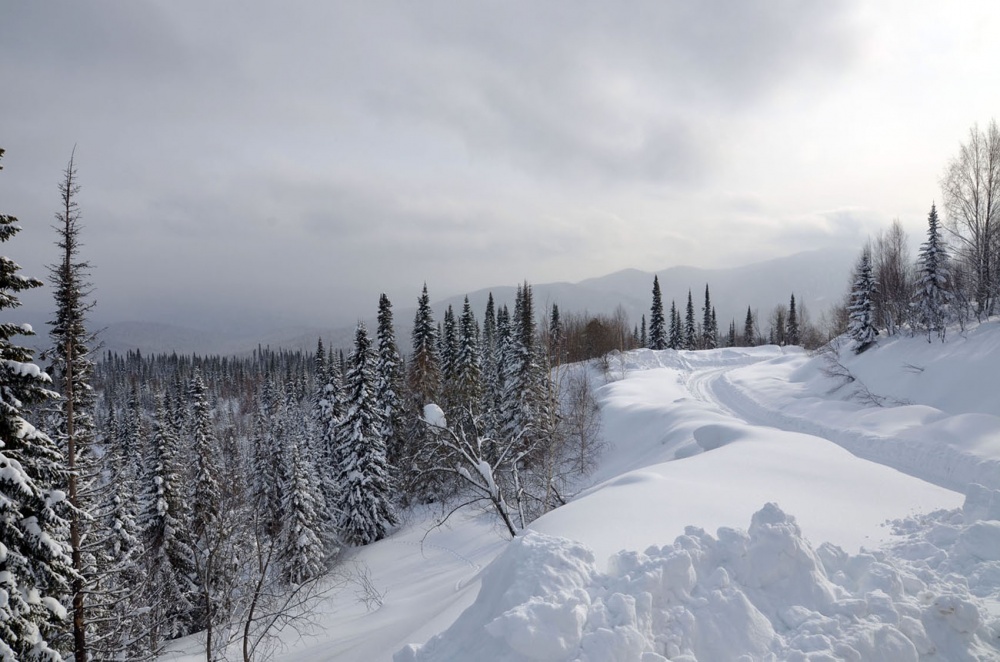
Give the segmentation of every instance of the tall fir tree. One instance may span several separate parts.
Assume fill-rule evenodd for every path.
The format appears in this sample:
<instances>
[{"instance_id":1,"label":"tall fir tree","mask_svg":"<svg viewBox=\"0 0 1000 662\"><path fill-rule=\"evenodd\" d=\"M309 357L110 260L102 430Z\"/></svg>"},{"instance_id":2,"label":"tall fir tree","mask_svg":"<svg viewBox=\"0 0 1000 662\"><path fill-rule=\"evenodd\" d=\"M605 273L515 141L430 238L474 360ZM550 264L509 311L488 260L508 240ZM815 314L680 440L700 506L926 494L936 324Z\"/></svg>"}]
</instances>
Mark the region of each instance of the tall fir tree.
<instances>
[{"instance_id":1,"label":"tall fir tree","mask_svg":"<svg viewBox=\"0 0 1000 662\"><path fill-rule=\"evenodd\" d=\"M343 411L342 394L339 365L328 361L323 384L318 385L317 403L313 426L316 450L314 459L318 476L319 487L323 497L323 507L321 511L325 518L324 536L326 544L331 544L334 539L337 519L336 512L339 497L338 472L338 442L337 431ZM264 497L269 500L276 497Z\"/></svg>"},{"instance_id":2,"label":"tall fir tree","mask_svg":"<svg viewBox=\"0 0 1000 662\"><path fill-rule=\"evenodd\" d=\"M950 272L948 251L941 235L936 207L933 203L928 216L927 240L921 245L918 257L919 274L916 305L919 322L926 332L929 343L932 333L936 333L943 343L945 338L948 307L953 298L950 288Z\"/></svg>"},{"instance_id":3,"label":"tall fir tree","mask_svg":"<svg viewBox=\"0 0 1000 662\"><path fill-rule=\"evenodd\" d=\"M755 321L750 307L748 306L744 325L743 336L743 346L752 347L756 345Z\"/></svg>"},{"instance_id":4,"label":"tall fir tree","mask_svg":"<svg viewBox=\"0 0 1000 662\"><path fill-rule=\"evenodd\" d=\"M532 287L526 282L517 289L514 311L510 326L510 335L503 361L503 390L501 398L499 436L504 440L520 439L524 447L541 447L543 442L549 435L554 421L549 394L549 371L544 362L544 354L537 345L537 330L534 315Z\"/></svg>"},{"instance_id":5,"label":"tall fir tree","mask_svg":"<svg viewBox=\"0 0 1000 662\"><path fill-rule=\"evenodd\" d=\"M481 367L481 404L480 409L484 414L484 419L488 422L496 406L497 380L497 358L496 354L497 332L497 320L495 304L492 292L489 292L483 323L480 347Z\"/></svg>"},{"instance_id":6,"label":"tall fir tree","mask_svg":"<svg viewBox=\"0 0 1000 662\"><path fill-rule=\"evenodd\" d=\"M409 387L415 399L419 401L419 410L422 411L423 405L437 400L441 384L441 370L437 344L437 330L433 320L426 283L419 298L412 334L412 355L409 365Z\"/></svg>"},{"instance_id":7,"label":"tall fir tree","mask_svg":"<svg viewBox=\"0 0 1000 662\"><path fill-rule=\"evenodd\" d=\"M465 297L462 314L459 321L458 338L458 349L456 359L455 390L456 402L461 410L475 414L479 412L481 401L481 361L479 343L480 332L473 312L468 297Z\"/></svg>"},{"instance_id":8,"label":"tall fir tree","mask_svg":"<svg viewBox=\"0 0 1000 662\"><path fill-rule=\"evenodd\" d=\"M440 399L446 411L453 411L458 404L457 384L458 342L458 325L453 308L450 304L445 311L439 335L439 355L442 379L442 391Z\"/></svg>"},{"instance_id":9,"label":"tall fir tree","mask_svg":"<svg viewBox=\"0 0 1000 662\"><path fill-rule=\"evenodd\" d=\"M144 538L149 616L149 650L158 651L164 640L190 634L194 619L198 588L195 578L195 564L193 542L190 537L191 525L181 461L179 457L179 441L172 416L170 403L158 397L155 413L146 474L143 484L142 507L138 523Z\"/></svg>"},{"instance_id":10,"label":"tall fir tree","mask_svg":"<svg viewBox=\"0 0 1000 662\"><path fill-rule=\"evenodd\" d=\"M488 362L489 371L485 373L484 405L483 410L485 415L484 428L484 435L490 437L501 434L504 417L503 411L506 379L507 361L512 341L511 323L509 311L505 303L497 312L495 338Z\"/></svg>"},{"instance_id":11,"label":"tall fir tree","mask_svg":"<svg viewBox=\"0 0 1000 662\"><path fill-rule=\"evenodd\" d=\"M254 429L252 469L253 476L252 499L264 535L271 540L276 539L280 533L284 498L282 488L285 483L283 472L284 441L283 424L284 396L274 383L272 375L268 374L264 379L258 401L257 418Z\"/></svg>"},{"instance_id":12,"label":"tall fir tree","mask_svg":"<svg viewBox=\"0 0 1000 662\"><path fill-rule=\"evenodd\" d=\"M705 298L703 310L703 318L701 346L706 349L713 349L717 347L718 330L716 324L714 308L711 303L709 285L706 283L705 294Z\"/></svg>"},{"instance_id":13,"label":"tall fir tree","mask_svg":"<svg viewBox=\"0 0 1000 662\"><path fill-rule=\"evenodd\" d=\"M187 399L190 410L190 445L193 455L195 476L190 495L192 507L191 526L196 576L198 584L198 597L194 614L194 628L200 630L206 630L207 641L206 648L212 650L213 627L218 616L214 611L226 579L222 576L225 569L224 553L225 541L222 532L221 520L226 514L222 512L222 490L219 483L220 475L218 452L218 443L215 437L211 411L205 382L199 368L195 368L189 384Z\"/></svg>"},{"instance_id":14,"label":"tall fir tree","mask_svg":"<svg viewBox=\"0 0 1000 662\"><path fill-rule=\"evenodd\" d=\"M786 323L785 340L787 345L798 345L801 343L800 334L800 329L794 292L790 298L788 315L786 319Z\"/></svg>"},{"instance_id":15,"label":"tall fir tree","mask_svg":"<svg viewBox=\"0 0 1000 662\"><path fill-rule=\"evenodd\" d=\"M284 464L287 484L282 491L284 513L280 547L282 576L285 582L296 585L319 576L323 572L327 546L324 541L326 537L326 524L324 520L325 500L314 465L304 447L304 437L299 434L290 436L285 448Z\"/></svg>"},{"instance_id":16,"label":"tall fir tree","mask_svg":"<svg viewBox=\"0 0 1000 662\"><path fill-rule=\"evenodd\" d=\"M860 353L866 350L875 342L878 332L874 325L874 307L873 302L876 289L876 284L872 271L870 250L865 248L858 263L848 306L849 316L848 334L852 340L855 353Z\"/></svg>"},{"instance_id":17,"label":"tall fir tree","mask_svg":"<svg viewBox=\"0 0 1000 662\"><path fill-rule=\"evenodd\" d=\"M85 604L86 594L94 592L95 559L93 552L83 550L83 539L90 537L88 547L93 551L95 542L85 529L93 529L91 516L95 507L98 470L94 449L95 437L94 410L96 395L91 385L94 363L91 347L95 341L86 326L88 312L94 305L90 302L89 263L80 259L80 212L75 198L79 191L74 149L59 185L60 204L55 227L61 260L49 268L56 306L55 319L51 322L52 370L57 390L62 394L56 410L56 440L65 453L67 469L71 558L76 575L71 591L73 648L76 659L87 659L88 612Z\"/></svg>"},{"instance_id":18,"label":"tall fir tree","mask_svg":"<svg viewBox=\"0 0 1000 662\"><path fill-rule=\"evenodd\" d=\"M384 443L381 434L381 423L374 395L374 370L375 358L365 325L361 322L356 329L355 344L344 381L346 411L338 429L341 492L339 510L341 519L339 529L345 541L354 545L365 545L383 538L389 529L396 521L391 502L391 487Z\"/></svg>"},{"instance_id":19,"label":"tall fir tree","mask_svg":"<svg viewBox=\"0 0 1000 662\"><path fill-rule=\"evenodd\" d=\"M408 362L407 377L409 396L404 404L408 425L405 431L402 474L407 484L408 492L426 499L433 499L440 490L434 478L423 472L428 463L434 464L430 453L430 439L427 426L419 421L425 405L440 400L442 381L438 344L438 335L425 283L418 301L411 337L412 352ZM435 484L426 484L428 480Z\"/></svg>"},{"instance_id":20,"label":"tall fir tree","mask_svg":"<svg viewBox=\"0 0 1000 662\"><path fill-rule=\"evenodd\" d=\"M403 414L402 410L403 384L403 362L396 343L391 301L385 293L380 295L377 324L377 357L375 371L375 396L382 424L381 435L386 445L387 459L391 467L398 467L403 455Z\"/></svg>"},{"instance_id":21,"label":"tall fir tree","mask_svg":"<svg viewBox=\"0 0 1000 662\"><path fill-rule=\"evenodd\" d=\"M663 306L660 287L657 276L655 274L652 292L652 301L649 328L649 349L658 350L666 349L669 345L665 323Z\"/></svg>"},{"instance_id":22,"label":"tall fir tree","mask_svg":"<svg viewBox=\"0 0 1000 662\"><path fill-rule=\"evenodd\" d=\"M648 334L646 318L644 313L641 318L641 322L638 341L640 347L648 347Z\"/></svg>"},{"instance_id":23,"label":"tall fir tree","mask_svg":"<svg viewBox=\"0 0 1000 662\"><path fill-rule=\"evenodd\" d=\"M29 325L4 322L0 324L0 596L0 658L12 660L60 660L60 653L49 644L60 628L62 607L58 596L69 594L71 582L76 579L67 543L68 523L57 511L68 480L62 455L53 440L25 419L25 408L41 404L56 395L49 389L50 379L34 362L31 350L15 344L12 339L20 335L32 335ZM8 257L0 256L0 311L20 306L18 292L41 286L40 280L17 274L21 267ZM20 229L15 217L0 213L0 243L10 240Z\"/></svg>"},{"instance_id":24,"label":"tall fir tree","mask_svg":"<svg viewBox=\"0 0 1000 662\"><path fill-rule=\"evenodd\" d=\"M668 345L670 349L678 350L683 348L683 329L680 315L677 309L674 301L671 301L670 322Z\"/></svg>"},{"instance_id":25,"label":"tall fir tree","mask_svg":"<svg viewBox=\"0 0 1000 662\"><path fill-rule=\"evenodd\" d=\"M559 308L557 304L553 303L551 309L548 333L549 352L550 362L556 366L561 365L563 360L564 346L564 337L562 323Z\"/></svg>"},{"instance_id":26,"label":"tall fir tree","mask_svg":"<svg viewBox=\"0 0 1000 662\"><path fill-rule=\"evenodd\" d=\"M695 318L695 311L691 291L689 290L686 308L686 313L684 323L684 349L691 350L697 349L697 330Z\"/></svg>"}]
</instances>

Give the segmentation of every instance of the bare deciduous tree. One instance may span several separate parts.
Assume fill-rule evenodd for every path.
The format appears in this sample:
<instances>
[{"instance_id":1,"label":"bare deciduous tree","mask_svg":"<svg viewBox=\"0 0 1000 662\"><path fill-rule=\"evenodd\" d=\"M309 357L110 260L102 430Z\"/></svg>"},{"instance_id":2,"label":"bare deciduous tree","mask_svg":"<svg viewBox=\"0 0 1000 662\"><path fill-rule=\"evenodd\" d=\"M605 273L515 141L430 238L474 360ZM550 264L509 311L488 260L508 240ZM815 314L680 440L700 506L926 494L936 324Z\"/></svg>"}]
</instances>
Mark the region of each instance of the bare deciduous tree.
<instances>
[{"instance_id":1,"label":"bare deciduous tree","mask_svg":"<svg viewBox=\"0 0 1000 662\"><path fill-rule=\"evenodd\" d=\"M874 301L875 323L878 328L884 329L889 336L897 334L909 320L914 280L913 266L909 253L907 235L898 219L894 219L888 230L879 232L874 241L872 253L872 263L873 273L878 286Z\"/></svg>"},{"instance_id":2,"label":"bare deciduous tree","mask_svg":"<svg viewBox=\"0 0 1000 662\"><path fill-rule=\"evenodd\" d=\"M959 154L948 164L941 182L946 214L946 225L957 241L958 254L968 267L973 280L971 284L976 313L980 317L993 313L1000 284L998 280L998 260L1000 256L1000 129L994 119L984 131L975 125L971 128L968 141L960 146Z\"/></svg>"}]
</instances>

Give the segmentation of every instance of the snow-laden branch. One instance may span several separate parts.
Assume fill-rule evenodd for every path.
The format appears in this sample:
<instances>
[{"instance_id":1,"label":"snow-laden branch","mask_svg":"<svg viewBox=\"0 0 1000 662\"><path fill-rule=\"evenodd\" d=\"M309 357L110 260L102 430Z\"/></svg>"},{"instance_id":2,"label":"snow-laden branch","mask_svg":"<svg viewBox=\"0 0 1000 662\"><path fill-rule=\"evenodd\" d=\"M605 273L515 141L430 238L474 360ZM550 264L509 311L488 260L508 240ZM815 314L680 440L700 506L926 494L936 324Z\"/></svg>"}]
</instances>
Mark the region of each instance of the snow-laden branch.
<instances>
[{"instance_id":1,"label":"snow-laden branch","mask_svg":"<svg viewBox=\"0 0 1000 662\"><path fill-rule=\"evenodd\" d=\"M510 439L501 440L479 434L478 420L472 417L474 433L470 434L465 429L449 426L443 411L438 405L431 403L424 407L422 421L431 429L435 457L444 460L425 470L429 472L444 472L457 476L478 496L478 500L488 500L507 528L512 537L516 535L517 529L511 516L510 503L521 499L518 474L520 461L531 451L524 444L526 429ZM503 481L498 479L502 475L509 475L514 486L512 491L504 486Z\"/></svg>"}]
</instances>

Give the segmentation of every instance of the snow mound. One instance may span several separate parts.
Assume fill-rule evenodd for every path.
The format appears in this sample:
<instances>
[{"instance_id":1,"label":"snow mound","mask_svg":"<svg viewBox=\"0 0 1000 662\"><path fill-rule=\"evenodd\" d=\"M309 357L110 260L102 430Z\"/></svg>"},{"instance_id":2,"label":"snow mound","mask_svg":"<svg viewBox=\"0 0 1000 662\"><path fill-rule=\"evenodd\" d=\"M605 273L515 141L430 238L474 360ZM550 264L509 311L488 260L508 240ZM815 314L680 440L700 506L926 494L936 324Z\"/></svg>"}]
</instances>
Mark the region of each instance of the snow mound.
<instances>
[{"instance_id":1,"label":"snow mound","mask_svg":"<svg viewBox=\"0 0 1000 662\"><path fill-rule=\"evenodd\" d=\"M815 549L804 539L795 519L770 502L753 515L748 531L720 527L715 537L692 526L671 545L615 554L606 573L599 572L592 552L578 543L532 531L516 539L484 570L478 600L447 630L421 646L409 645L394 656L395 662L420 662L467 659L525 662L531 660L595 662L683 660L687 662L718 660L891 660L895 662L939 660L983 660L1000 658L1000 617L988 613L979 599L1000 590L1000 523L992 506L1000 501L1000 493L976 486L970 492L963 510L938 512L893 523L899 539L885 550L851 555L828 543Z\"/></svg>"}]
</instances>

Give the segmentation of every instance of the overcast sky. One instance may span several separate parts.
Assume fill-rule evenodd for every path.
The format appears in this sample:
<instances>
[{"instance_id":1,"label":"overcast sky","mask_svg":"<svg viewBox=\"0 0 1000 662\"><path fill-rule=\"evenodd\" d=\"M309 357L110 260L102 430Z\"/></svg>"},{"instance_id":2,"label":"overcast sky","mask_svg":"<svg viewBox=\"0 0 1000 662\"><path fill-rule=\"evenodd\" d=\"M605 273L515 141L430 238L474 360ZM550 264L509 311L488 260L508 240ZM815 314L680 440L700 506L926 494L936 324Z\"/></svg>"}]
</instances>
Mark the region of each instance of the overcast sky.
<instances>
[{"instance_id":1,"label":"overcast sky","mask_svg":"<svg viewBox=\"0 0 1000 662\"><path fill-rule=\"evenodd\" d=\"M859 245L896 216L914 236L922 233L942 170L972 126L1000 113L1000 11L994 2L746 2L628 2L242 1L5 2L0 9L0 146L7 150L0 179L0 211L18 216L25 231L1 249L33 275L56 258L50 226L58 204L57 182L75 144L87 259L91 261L101 320L154 319L185 321L219 306L223 315L328 323L372 315L382 290L400 307L412 305L426 280L433 298L519 281L578 280L632 267L651 271L681 264L706 267L737 265L816 248Z\"/></svg>"}]
</instances>

